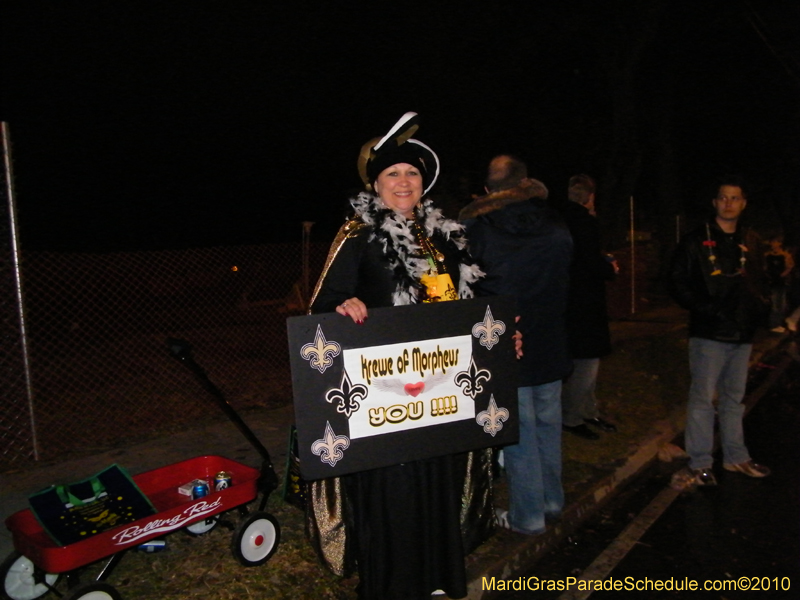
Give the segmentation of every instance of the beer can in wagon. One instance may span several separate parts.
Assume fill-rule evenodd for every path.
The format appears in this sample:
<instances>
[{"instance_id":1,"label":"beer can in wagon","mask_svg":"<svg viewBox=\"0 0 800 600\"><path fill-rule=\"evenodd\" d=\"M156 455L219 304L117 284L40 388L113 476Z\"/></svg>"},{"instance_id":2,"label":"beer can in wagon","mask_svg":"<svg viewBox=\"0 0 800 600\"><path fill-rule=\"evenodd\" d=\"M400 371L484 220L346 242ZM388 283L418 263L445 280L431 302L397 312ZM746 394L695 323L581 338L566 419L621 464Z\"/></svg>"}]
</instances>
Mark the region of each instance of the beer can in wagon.
<instances>
[{"instance_id":1,"label":"beer can in wagon","mask_svg":"<svg viewBox=\"0 0 800 600\"><path fill-rule=\"evenodd\" d=\"M215 491L218 491L226 489L232 485L232 480L231 473L224 471L220 471L215 475L214 480L214 487Z\"/></svg>"},{"instance_id":2,"label":"beer can in wagon","mask_svg":"<svg viewBox=\"0 0 800 600\"><path fill-rule=\"evenodd\" d=\"M207 482L200 480L195 480L194 484L192 488L192 499L198 499L207 496L209 493L209 487Z\"/></svg>"}]
</instances>

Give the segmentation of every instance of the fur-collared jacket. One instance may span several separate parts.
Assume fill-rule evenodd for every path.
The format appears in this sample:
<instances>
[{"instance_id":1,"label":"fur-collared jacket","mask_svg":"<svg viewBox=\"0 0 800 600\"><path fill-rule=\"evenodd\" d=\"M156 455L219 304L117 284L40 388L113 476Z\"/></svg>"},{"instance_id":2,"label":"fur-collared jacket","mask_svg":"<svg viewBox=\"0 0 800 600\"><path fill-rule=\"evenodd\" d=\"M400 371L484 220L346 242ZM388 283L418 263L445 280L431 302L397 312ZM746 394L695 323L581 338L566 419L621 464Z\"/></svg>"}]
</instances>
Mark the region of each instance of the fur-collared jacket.
<instances>
[{"instance_id":1,"label":"fur-collared jacket","mask_svg":"<svg viewBox=\"0 0 800 600\"><path fill-rule=\"evenodd\" d=\"M564 221L546 204L547 190L540 182L527 178L517 187L492 193L475 200L461 211L460 219L466 226L470 252L487 275L477 283L476 292L480 295L511 295L517 299L517 314L521 317L516 327L523 333L523 356L520 361L519 386L539 385L561 379L569 373L572 365L568 350L565 316L568 297L569 271L572 252L572 240Z\"/></svg>"},{"instance_id":2,"label":"fur-collared jacket","mask_svg":"<svg viewBox=\"0 0 800 600\"><path fill-rule=\"evenodd\" d=\"M349 200L356 214L343 225L332 244L326 264L314 292L310 309L312 313L332 312L338 304L351 297L358 297L368 308L414 304L420 302L424 291L420 281L428 266L409 221L386 207L378 196L363 192ZM467 250L462 225L444 217L440 209L434 208L430 199L425 199L417 209L417 220L422 226L433 244L445 257L445 266L461 299L474 297L472 287L482 274Z\"/></svg>"}]
</instances>

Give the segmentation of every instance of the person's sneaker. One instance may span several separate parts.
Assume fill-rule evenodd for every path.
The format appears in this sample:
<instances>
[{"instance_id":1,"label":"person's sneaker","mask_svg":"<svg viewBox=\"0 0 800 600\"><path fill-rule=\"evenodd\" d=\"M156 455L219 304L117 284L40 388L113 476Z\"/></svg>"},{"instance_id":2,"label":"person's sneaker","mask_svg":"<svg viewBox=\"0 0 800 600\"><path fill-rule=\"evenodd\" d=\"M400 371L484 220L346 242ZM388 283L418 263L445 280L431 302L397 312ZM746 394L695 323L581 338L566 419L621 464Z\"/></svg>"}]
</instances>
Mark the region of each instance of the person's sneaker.
<instances>
[{"instance_id":1,"label":"person's sneaker","mask_svg":"<svg viewBox=\"0 0 800 600\"><path fill-rule=\"evenodd\" d=\"M606 432L617 432L617 427L610 422L600 417L584 419L584 422L588 424L596 427Z\"/></svg>"},{"instance_id":2,"label":"person's sneaker","mask_svg":"<svg viewBox=\"0 0 800 600\"><path fill-rule=\"evenodd\" d=\"M562 425L563 431L571 433L579 437L589 440L596 440L600 438L599 434L593 431L585 424L581 424L574 426Z\"/></svg>"},{"instance_id":3,"label":"person's sneaker","mask_svg":"<svg viewBox=\"0 0 800 600\"><path fill-rule=\"evenodd\" d=\"M546 528L532 531L525 531L514 528L511 524L509 518L509 511L505 509L495 508L495 516L498 526L507 530L526 535L538 535L545 532Z\"/></svg>"},{"instance_id":4,"label":"person's sneaker","mask_svg":"<svg viewBox=\"0 0 800 600\"><path fill-rule=\"evenodd\" d=\"M700 468L696 469L691 469L692 473L694 476L694 480L697 486L708 487L712 487L717 486L717 481L715 476L710 468Z\"/></svg>"},{"instance_id":5,"label":"person's sneaker","mask_svg":"<svg viewBox=\"0 0 800 600\"><path fill-rule=\"evenodd\" d=\"M751 460L737 464L724 464L723 468L728 471L742 473L750 477L757 478L762 478L770 475L771 471L768 467L756 463L752 460Z\"/></svg>"},{"instance_id":6,"label":"person's sneaker","mask_svg":"<svg viewBox=\"0 0 800 600\"><path fill-rule=\"evenodd\" d=\"M512 530L511 525L509 519L509 511L501 508L495 508L495 515L497 523L500 527L508 530Z\"/></svg>"}]
</instances>

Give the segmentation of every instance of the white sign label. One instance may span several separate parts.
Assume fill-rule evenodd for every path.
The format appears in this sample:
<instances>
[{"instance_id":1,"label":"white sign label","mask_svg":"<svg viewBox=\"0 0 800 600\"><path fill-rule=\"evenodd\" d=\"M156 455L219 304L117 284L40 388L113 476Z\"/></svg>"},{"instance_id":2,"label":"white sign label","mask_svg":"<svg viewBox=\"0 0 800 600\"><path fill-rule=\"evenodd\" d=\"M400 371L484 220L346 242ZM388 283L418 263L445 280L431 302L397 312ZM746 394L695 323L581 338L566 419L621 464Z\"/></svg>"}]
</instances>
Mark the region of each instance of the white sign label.
<instances>
[{"instance_id":1,"label":"white sign label","mask_svg":"<svg viewBox=\"0 0 800 600\"><path fill-rule=\"evenodd\" d=\"M343 351L344 368L351 384L367 391L358 408L349 415L350 438L354 439L475 418L474 402L454 381L456 374L468 370L471 360L472 340L470 335L452 337L353 349Z\"/></svg>"}]
</instances>

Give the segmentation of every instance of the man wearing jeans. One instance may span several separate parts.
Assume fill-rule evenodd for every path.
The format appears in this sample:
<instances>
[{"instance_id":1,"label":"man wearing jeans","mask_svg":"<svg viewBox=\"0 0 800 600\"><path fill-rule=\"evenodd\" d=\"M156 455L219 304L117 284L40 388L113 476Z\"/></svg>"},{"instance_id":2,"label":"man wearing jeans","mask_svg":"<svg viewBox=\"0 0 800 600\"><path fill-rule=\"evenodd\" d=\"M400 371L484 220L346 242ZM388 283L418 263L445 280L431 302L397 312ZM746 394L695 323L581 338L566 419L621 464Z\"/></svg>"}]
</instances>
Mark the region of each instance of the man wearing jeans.
<instances>
[{"instance_id":1,"label":"man wearing jeans","mask_svg":"<svg viewBox=\"0 0 800 600\"><path fill-rule=\"evenodd\" d=\"M523 355L519 362L519 408L520 442L504 448L504 462L509 484L510 506L508 511L498 510L499 525L521 533L533 535L545 531L545 517L557 517L563 508L564 496L561 481L561 381L571 368L564 317L568 291L568 275L572 249L572 241L566 226L546 202L547 190L541 182L527 178L526 165L514 157L502 155L491 160L486 185L487 195L476 199L462 210L460 218L466 225L470 251L487 275L475 286L481 295L510 295L516 298L519 318L517 329L523 333Z\"/></svg>"},{"instance_id":2,"label":"man wearing jeans","mask_svg":"<svg viewBox=\"0 0 800 600\"><path fill-rule=\"evenodd\" d=\"M771 471L753 461L744 442L742 423L744 408L743 403L753 336L768 312L769 304L764 289L763 269L758 239L754 232L745 229L738 223L747 203L746 191L738 178L729 175L721 180L712 202L714 216L683 238L675 253L671 269L672 292L676 302L690 311L689 332L689 359L691 375L685 441L690 465L698 485L716 486L712 458L715 412L713 403L716 392L718 402L719 428L725 470L742 473L751 477L766 477Z\"/></svg>"}]
</instances>

